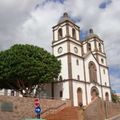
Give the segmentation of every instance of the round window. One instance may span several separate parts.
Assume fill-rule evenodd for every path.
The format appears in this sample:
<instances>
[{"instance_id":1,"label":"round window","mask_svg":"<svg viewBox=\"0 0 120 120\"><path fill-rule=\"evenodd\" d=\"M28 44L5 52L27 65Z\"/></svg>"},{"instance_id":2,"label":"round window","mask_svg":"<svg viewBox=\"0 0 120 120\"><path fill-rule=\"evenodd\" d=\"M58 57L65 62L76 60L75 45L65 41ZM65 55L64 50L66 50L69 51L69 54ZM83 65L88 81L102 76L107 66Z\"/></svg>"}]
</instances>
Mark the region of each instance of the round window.
<instances>
[{"instance_id":1,"label":"round window","mask_svg":"<svg viewBox=\"0 0 120 120\"><path fill-rule=\"evenodd\" d=\"M58 53L62 53L63 48L61 47L58 48Z\"/></svg>"},{"instance_id":2,"label":"round window","mask_svg":"<svg viewBox=\"0 0 120 120\"><path fill-rule=\"evenodd\" d=\"M74 47L74 52L77 53L78 53L78 48L76 47Z\"/></svg>"}]
</instances>

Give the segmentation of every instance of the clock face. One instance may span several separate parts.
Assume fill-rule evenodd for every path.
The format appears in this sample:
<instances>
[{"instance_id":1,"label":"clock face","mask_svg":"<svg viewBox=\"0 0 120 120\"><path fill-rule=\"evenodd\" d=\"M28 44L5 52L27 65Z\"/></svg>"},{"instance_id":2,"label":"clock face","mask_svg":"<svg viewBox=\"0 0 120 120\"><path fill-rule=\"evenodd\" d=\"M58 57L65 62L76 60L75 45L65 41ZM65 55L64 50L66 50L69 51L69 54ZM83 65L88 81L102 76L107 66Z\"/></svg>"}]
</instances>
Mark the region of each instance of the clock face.
<instances>
[{"instance_id":1,"label":"clock face","mask_svg":"<svg viewBox=\"0 0 120 120\"><path fill-rule=\"evenodd\" d=\"M64 48L60 47L58 49L58 53L62 53L63 49Z\"/></svg>"},{"instance_id":2,"label":"clock face","mask_svg":"<svg viewBox=\"0 0 120 120\"><path fill-rule=\"evenodd\" d=\"M78 48L76 47L74 47L74 52L77 53L78 53Z\"/></svg>"}]
</instances>

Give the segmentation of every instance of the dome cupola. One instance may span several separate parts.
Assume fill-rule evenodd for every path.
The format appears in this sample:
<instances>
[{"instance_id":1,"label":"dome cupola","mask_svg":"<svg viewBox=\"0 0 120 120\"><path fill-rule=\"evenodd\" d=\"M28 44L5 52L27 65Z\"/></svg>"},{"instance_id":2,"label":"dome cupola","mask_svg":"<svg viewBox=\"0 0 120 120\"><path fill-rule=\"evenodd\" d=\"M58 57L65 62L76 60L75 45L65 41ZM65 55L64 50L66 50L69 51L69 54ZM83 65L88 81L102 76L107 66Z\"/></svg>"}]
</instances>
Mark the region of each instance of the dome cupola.
<instances>
[{"instance_id":1,"label":"dome cupola","mask_svg":"<svg viewBox=\"0 0 120 120\"><path fill-rule=\"evenodd\" d=\"M59 19L58 23L61 23L65 21L69 21L73 23L75 22L69 17L69 16L67 12L66 11L60 19Z\"/></svg>"}]
</instances>

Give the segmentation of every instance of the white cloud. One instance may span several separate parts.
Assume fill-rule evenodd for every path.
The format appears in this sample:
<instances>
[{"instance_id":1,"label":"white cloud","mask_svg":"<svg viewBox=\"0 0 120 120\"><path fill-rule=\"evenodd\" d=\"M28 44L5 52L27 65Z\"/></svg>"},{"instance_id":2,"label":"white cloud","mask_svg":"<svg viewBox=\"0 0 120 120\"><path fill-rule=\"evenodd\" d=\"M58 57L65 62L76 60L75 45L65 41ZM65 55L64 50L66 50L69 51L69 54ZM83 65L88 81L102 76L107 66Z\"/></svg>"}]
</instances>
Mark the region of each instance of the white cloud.
<instances>
[{"instance_id":1,"label":"white cloud","mask_svg":"<svg viewBox=\"0 0 120 120\"><path fill-rule=\"evenodd\" d=\"M34 6L35 5L36 5L37 0L21 0L23 1L19 0L1 0L0 3L0 17L1 15L0 20L0 49L4 49L8 48L11 44L14 44L14 40L17 39L16 36L18 29L23 23L25 21L28 19L29 19L30 15L30 10L31 12Z\"/></svg>"},{"instance_id":2,"label":"white cloud","mask_svg":"<svg viewBox=\"0 0 120 120\"><path fill-rule=\"evenodd\" d=\"M120 79L116 76L110 76L111 80L112 90L115 90L116 92L120 92Z\"/></svg>"},{"instance_id":3,"label":"white cloud","mask_svg":"<svg viewBox=\"0 0 120 120\"><path fill-rule=\"evenodd\" d=\"M120 49L119 44L120 44L120 40L119 36L120 32L120 26L119 28L120 22L119 23L120 19L120 11L119 7L120 1L114 0L111 2L113 3L109 5L107 9L103 10L102 11L100 18L99 16L99 21L97 26L95 28L100 35L103 39L105 41L105 45L106 51L108 55L109 65L116 66L120 68L120 62L119 64L120 58L120 52L119 54Z\"/></svg>"},{"instance_id":4,"label":"white cloud","mask_svg":"<svg viewBox=\"0 0 120 120\"><path fill-rule=\"evenodd\" d=\"M64 6L61 4L60 6L57 2L56 4L53 2L47 2L49 3L45 3L47 4L43 6L40 5L37 9L32 11L31 14L31 18L24 22L23 26L21 27L19 32L21 33L22 30L22 36L17 37L20 38L21 38L22 42L21 40L22 43L24 39L24 43L29 43L37 45L41 47L43 47L48 50L51 51L52 35L53 35L52 32L52 27L58 22L58 18L60 17L63 12L63 8L62 10L60 9Z\"/></svg>"}]
</instances>

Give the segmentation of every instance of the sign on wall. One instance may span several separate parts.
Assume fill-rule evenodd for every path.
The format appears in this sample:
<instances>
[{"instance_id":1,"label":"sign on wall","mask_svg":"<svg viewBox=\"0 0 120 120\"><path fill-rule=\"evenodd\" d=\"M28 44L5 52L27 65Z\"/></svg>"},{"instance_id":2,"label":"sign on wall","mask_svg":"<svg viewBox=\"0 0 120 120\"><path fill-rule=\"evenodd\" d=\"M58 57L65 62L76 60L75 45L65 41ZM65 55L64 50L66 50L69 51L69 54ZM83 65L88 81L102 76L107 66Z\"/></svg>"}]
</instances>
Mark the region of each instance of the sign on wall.
<instances>
[{"instance_id":1,"label":"sign on wall","mask_svg":"<svg viewBox=\"0 0 120 120\"><path fill-rule=\"evenodd\" d=\"M2 103L1 103L0 107L1 111L3 111L6 112L4 111L9 112L13 112L13 103L9 102L4 102Z\"/></svg>"}]
</instances>

